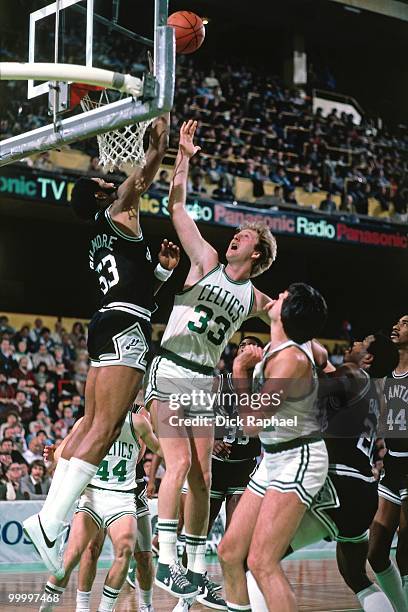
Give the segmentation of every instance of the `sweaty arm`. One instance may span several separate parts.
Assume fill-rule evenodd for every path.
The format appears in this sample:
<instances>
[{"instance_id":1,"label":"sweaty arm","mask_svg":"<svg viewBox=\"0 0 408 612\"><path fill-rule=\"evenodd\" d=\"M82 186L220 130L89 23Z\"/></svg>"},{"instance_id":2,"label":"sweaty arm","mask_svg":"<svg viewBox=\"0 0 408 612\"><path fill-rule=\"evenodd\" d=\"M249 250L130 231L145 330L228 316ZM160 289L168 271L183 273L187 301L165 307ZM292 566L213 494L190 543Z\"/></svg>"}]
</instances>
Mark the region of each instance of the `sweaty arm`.
<instances>
[{"instance_id":1,"label":"sweaty arm","mask_svg":"<svg viewBox=\"0 0 408 612\"><path fill-rule=\"evenodd\" d=\"M265 382L259 393L264 399L268 395L271 401L269 405L265 405L263 398L261 409L253 410L245 406L245 414L250 415L262 420L269 419L274 415L279 412L279 408L283 400L290 394L293 382L296 378L300 382L306 382L306 377L311 367L310 361L300 350L295 347L290 347L276 354L266 362L264 373L265 373ZM247 368L242 368L239 361L236 366L237 357L233 365L234 387L238 386L240 380L245 387L245 378L247 381L247 391L248 393L249 373ZM263 429L263 425L253 425L247 422L244 414L244 432L250 435L254 435Z\"/></svg>"},{"instance_id":2,"label":"sweaty arm","mask_svg":"<svg viewBox=\"0 0 408 612\"><path fill-rule=\"evenodd\" d=\"M132 414L132 418L134 427L136 432L140 437L149 449L154 453L162 456L160 445L158 439L154 433L151 424L147 418L141 414Z\"/></svg>"},{"instance_id":3,"label":"sweaty arm","mask_svg":"<svg viewBox=\"0 0 408 612\"><path fill-rule=\"evenodd\" d=\"M218 253L202 236L196 224L187 211L186 207L187 185L190 159L199 149L193 142L197 122L189 121L181 126L179 148L173 172L170 189L168 209L175 229L182 246L190 259L191 267L186 283L193 284L218 264Z\"/></svg>"},{"instance_id":4,"label":"sweaty arm","mask_svg":"<svg viewBox=\"0 0 408 612\"><path fill-rule=\"evenodd\" d=\"M117 198L113 203L110 210L112 219L117 223L127 229L131 234L140 235L139 210L140 197L151 185L167 150L169 138L169 114L167 113L155 119L150 130L150 136L149 145L146 155L146 162L144 167L137 167L132 173L119 187L117 191Z\"/></svg>"},{"instance_id":5,"label":"sweaty arm","mask_svg":"<svg viewBox=\"0 0 408 612\"><path fill-rule=\"evenodd\" d=\"M269 316L265 310L265 306L270 302L271 302L271 298L254 287L254 302L251 313L249 314L248 318L257 317L263 321L270 327L271 322Z\"/></svg>"}]
</instances>

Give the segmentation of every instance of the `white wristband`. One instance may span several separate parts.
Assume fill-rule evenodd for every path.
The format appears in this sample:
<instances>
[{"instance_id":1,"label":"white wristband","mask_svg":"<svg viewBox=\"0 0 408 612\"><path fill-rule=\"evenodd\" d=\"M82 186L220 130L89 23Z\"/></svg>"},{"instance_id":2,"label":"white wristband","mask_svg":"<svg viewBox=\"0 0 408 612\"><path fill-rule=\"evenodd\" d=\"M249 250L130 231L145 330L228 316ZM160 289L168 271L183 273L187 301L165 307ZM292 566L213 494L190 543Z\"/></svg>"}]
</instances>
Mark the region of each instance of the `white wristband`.
<instances>
[{"instance_id":1,"label":"white wristband","mask_svg":"<svg viewBox=\"0 0 408 612\"><path fill-rule=\"evenodd\" d=\"M166 282L169 279L173 272L173 270L168 270L162 267L160 263L158 263L154 271L154 274L156 278L162 282Z\"/></svg>"}]
</instances>

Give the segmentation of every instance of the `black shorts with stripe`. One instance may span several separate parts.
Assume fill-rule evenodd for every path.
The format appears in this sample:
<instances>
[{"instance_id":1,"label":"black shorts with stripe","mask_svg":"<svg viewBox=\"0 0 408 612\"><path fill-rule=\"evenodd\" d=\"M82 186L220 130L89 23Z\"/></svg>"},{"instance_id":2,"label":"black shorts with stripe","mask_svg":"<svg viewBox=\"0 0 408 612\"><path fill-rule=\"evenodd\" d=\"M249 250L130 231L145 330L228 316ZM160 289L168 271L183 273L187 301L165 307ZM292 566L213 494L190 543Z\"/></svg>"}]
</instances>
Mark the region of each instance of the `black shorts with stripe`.
<instances>
[{"instance_id":1,"label":"black shorts with stripe","mask_svg":"<svg viewBox=\"0 0 408 612\"><path fill-rule=\"evenodd\" d=\"M217 459L212 457L212 481L210 495L212 499L224 500L228 496L242 494L245 490L249 482L251 476L255 471L257 464L256 458L241 461L229 462Z\"/></svg>"},{"instance_id":2,"label":"black shorts with stripe","mask_svg":"<svg viewBox=\"0 0 408 612\"><path fill-rule=\"evenodd\" d=\"M396 456L388 452L384 458L384 474L380 482L378 489L380 497L381 497L397 505L401 505L402 501L408 498L408 457L402 457Z\"/></svg>"},{"instance_id":3,"label":"black shorts with stripe","mask_svg":"<svg viewBox=\"0 0 408 612\"><path fill-rule=\"evenodd\" d=\"M112 308L113 309L102 309L94 314L89 325L88 348L92 366L97 367L113 365L124 365L138 369L146 372L147 356L150 347L151 337L151 325L150 320L132 313Z\"/></svg>"},{"instance_id":4,"label":"black shorts with stripe","mask_svg":"<svg viewBox=\"0 0 408 612\"><path fill-rule=\"evenodd\" d=\"M137 519L150 513L146 491L147 491L147 483L143 480L137 480L137 487L135 492L136 506L136 511Z\"/></svg>"},{"instance_id":5,"label":"black shorts with stripe","mask_svg":"<svg viewBox=\"0 0 408 612\"><path fill-rule=\"evenodd\" d=\"M325 511L337 526L338 532L337 540L341 542L344 541L357 542L367 540L367 532L374 518L378 505L378 490L376 481L367 481L356 477L346 476L342 476L335 473L329 472L330 479L335 487L339 499L340 505L338 508L330 508Z\"/></svg>"}]
</instances>

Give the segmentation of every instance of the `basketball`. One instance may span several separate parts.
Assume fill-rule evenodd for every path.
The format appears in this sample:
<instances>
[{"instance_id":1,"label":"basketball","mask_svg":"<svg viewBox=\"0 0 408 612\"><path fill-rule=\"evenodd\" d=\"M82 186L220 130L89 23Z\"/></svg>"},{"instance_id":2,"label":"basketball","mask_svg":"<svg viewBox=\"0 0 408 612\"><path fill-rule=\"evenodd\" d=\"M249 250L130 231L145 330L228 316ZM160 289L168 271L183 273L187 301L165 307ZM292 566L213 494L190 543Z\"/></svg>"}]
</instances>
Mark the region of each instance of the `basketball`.
<instances>
[{"instance_id":1,"label":"basketball","mask_svg":"<svg viewBox=\"0 0 408 612\"><path fill-rule=\"evenodd\" d=\"M169 16L168 21L168 25L172 26L175 30L176 46L176 52L180 54L190 54L196 51L203 43L205 36L205 28L201 18L193 12L187 11L178 11Z\"/></svg>"}]
</instances>

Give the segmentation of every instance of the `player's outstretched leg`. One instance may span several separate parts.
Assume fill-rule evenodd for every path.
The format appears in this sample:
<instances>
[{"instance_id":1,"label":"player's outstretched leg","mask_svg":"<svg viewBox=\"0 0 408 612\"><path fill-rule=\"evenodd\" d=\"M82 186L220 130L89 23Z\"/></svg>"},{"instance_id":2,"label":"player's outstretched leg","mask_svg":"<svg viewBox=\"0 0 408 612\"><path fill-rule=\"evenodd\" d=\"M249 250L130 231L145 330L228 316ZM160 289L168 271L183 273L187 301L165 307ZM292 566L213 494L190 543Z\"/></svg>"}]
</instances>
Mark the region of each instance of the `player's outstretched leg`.
<instances>
[{"instance_id":1,"label":"player's outstretched leg","mask_svg":"<svg viewBox=\"0 0 408 612\"><path fill-rule=\"evenodd\" d=\"M200 589L197 601L210 608L218 610L227 610L226 603L213 588L213 584L209 579L206 572L206 543L209 518L211 475L211 456L213 445L213 436L207 430L202 438L197 435L190 438L192 453L192 464L188 476L188 491L185 506L185 523L188 570L186 576L189 581Z\"/></svg>"},{"instance_id":2,"label":"player's outstretched leg","mask_svg":"<svg viewBox=\"0 0 408 612\"><path fill-rule=\"evenodd\" d=\"M142 383L143 372L131 367L119 365L98 368L96 374L92 373L94 388L94 416L90 427L70 460L52 504L45 504L40 514L29 517L24 523L24 530L33 543L49 570L58 577L63 577L63 569L61 560L62 536L67 515L80 494L97 472L98 465L120 433L124 418ZM66 459L65 448L61 456Z\"/></svg>"},{"instance_id":3,"label":"player's outstretched leg","mask_svg":"<svg viewBox=\"0 0 408 612\"><path fill-rule=\"evenodd\" d=\"M245 564L257 518L262 502L262 497L247 489L244 494L232 517L231 522L218 548L219 559L222 567L228 610L238 610L247 611L251 610L247 588L245 570Z\"/></svg>"},{"instance_id":4,"label":"player's outstretched leg","mask_svg":"<svg viewBox=\"0 0 408 612\"><path fill-rule=\"evenodd\" d=\"M90 601L92 586L95 579L97 568L97 563L102 550L106 535L105 529L102 526L86 548L81 557L78 575L78 584L76 600L76 608L75 612L90 612Z\"/></svg>"},{"instance_id":5,"label":"player's outstretched leg","mask_svg":"<svg viewBox=\"0 0 408 612\"><path fill-rule=\"evenodd\" d=\"M64 569L64 578L58 579L54 576L50 576L44 590L44 598L46 599L40 609L40 612L50 612L57 607L56 595L62 596L69 581L72 572L78 563L89 542L98 534L99 527L91 517L87 514L79 511L74 517L68 542L63 561ZM86 608L80 612L85 612Z\"/></svg>"},{"instance_id":6,"label":"player's outstretched leg","mask_svg":"<svg viewBox=\"0 0 408 612\"><path fill-rule=\"evenodd\" d=\"M407 477L407 486L402 496L402 501L398 539L396 558L402 581L404 593L408 603L408 475Z\"/></svg>"},{"instance_id":7,"label":"player's outstretched leg","mask_svg":"<svg viewBox=\"0 0 408 612\"><path fill-rule=\"evenodd\" d=\"M386 499L380 495L378 509L370 529L368 559L377 579L378 583L393 605L395 609L406 612L408 609L407 601L403 589L401 577L397 568L390 558L390 554L393 537L399 524L400 516L401 506Z\"/></svg>"},{"instance_id":8,"label":"player's outstretched leg","mask_svg":"<svg viewBox=\"0 0 408 612\"><path fill-rule=\"evenodd\" d=\"M113 522L108 528L108 534L111 539L114 551L114 561L109 571L104 584L102 596L97 612L109 612L114 611L120 591L126 579L130 561L135 548L137 533L136 516L128 514Z\"/></svg>"},{"instance_id":9,"label":"player's outstretched leg","mask_svg":"<svg viewBox=\"0 0 408 612\"><path fill-rule=\"evenodd\" d=\"M152 534L150 512L137 518L137 540L134 554L134 558L130 563L127 577L127 581L130 586L135 589L137 580L139 587L139 612L154 612L153 603L153 589L154 571L152 549L151 545L152 539Z\"/></svg>"},{"instance_id":10,"label":"player's outstretched leg","mask_svg":"<svg viewBox=\"0 0 408 612\"><path fill-rule=\"evenodd\" d=\"M159 402L153 400L150 407L155 430L159 438L166 467L166 471L159 490L158 508L159 557L155 581L156 585L178 598L193 598L199 594L199 589L188 581L178 561L177 554L177 533L180 497L183 485L191 466L191 453L190 442L184 429L178 427L162 429L158 418L162 422L168 421L172 414L166 402Z\"/></svg>"},{"instance_id":11,"label":"player's outstretched leg","mask_svg":"<svg viewBox=\"0 0 408 612\"><path fill-rule=\"evenodd\" d=\"M393 607L385 594L367 577L366 567L368 551L368 541L356 543L350 542L338 542L336 549L337 562L339 570L344 580L349 587L356 595L363 609L369 612L393 612Z\"/></svg>"}]
</instances>

